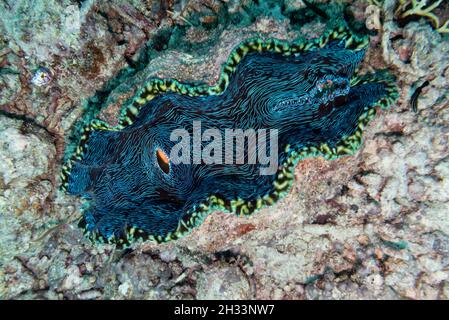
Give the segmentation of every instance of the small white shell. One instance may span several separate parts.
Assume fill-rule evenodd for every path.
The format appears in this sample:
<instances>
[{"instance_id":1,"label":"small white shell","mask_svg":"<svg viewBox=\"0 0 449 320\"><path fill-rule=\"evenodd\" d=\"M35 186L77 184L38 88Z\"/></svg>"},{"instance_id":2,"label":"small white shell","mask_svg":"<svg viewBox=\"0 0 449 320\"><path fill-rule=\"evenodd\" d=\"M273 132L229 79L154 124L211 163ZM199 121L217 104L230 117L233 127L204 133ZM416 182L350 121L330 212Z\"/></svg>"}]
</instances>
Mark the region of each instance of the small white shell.
<instances>
[{"instance_id":1,"label":"small white shell","mask_svg":"<svg viewBox=\"0 0 449 320\"><path fill-rule=\"evenodd\" d=\"M39 87L47 85L48 83L52 81L53 77L52 72L48 69L44 67L39 67L36 71L31 79L31 83Z\"/></svg>"}]
</instances>

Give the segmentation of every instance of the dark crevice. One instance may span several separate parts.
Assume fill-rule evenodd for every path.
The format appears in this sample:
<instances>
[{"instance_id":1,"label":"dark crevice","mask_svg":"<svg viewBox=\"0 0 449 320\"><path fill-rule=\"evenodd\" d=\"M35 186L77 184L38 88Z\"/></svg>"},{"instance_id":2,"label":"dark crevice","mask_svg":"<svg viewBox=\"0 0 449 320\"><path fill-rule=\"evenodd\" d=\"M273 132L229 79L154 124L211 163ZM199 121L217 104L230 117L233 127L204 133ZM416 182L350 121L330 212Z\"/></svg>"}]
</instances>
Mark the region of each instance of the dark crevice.
<instances>
[{"instance_id":1,"label":"dark crevice","mask_svg":"<svg viewBox=\"0 0 449 320\"><path fill-rule=\"evenodd\" d=\"M314 4L312 1L304 0L303 1L303 3L311 10L317 15L325 19L329 19L329 17L327 13L321 9L320 9L318 5Z\"/></svg>"},{"instance_id":2,"label":"dark crevice","mask_svg":"<svg viewBox=\"0 0 449 320\"><path fill-rule=\"evenodd\" d=\"M41 129L45 131L48 135L48 136L53 138L53 140L55 136L54 132L51 132L47 127L43 125L38 123L35 119L27 117L26 115L21 115L13 113L10 113L6 111L2 110L0 110L0 115L11 119L23 121L25 125L29 127L30 125L38 129ZM28 128L28 132L33 132L33 134L38 134L38 132L33 131L35 130L29 130ZM27 132L24 132L25 135Z\"/></svg>"}]
</instances>

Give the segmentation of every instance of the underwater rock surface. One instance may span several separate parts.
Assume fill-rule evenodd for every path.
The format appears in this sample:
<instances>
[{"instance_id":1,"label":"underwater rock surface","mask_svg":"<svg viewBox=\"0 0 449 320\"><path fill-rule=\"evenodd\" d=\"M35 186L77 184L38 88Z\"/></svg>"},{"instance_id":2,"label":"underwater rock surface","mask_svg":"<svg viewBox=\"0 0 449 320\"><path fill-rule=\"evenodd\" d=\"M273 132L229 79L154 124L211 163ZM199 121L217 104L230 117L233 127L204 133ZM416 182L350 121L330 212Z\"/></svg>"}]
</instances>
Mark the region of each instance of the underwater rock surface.
<instances>
[{"instance_id":1,"label":"underwater rock surface","mask_svg":"<svg viewBox=\"0 0 449 320\"><path fill-rule=\"evenodd\" d=\"M133 252L115 253L112 245L92 245L77 227L82 202L58 190L64 147L73 144L72 135L78 123L98 117L112 124L121 106L149 79L154 77L203 82L213 85L219 76L220 68L236 45L245 39L260 35L291 41L299 37L315 38L331 27L327 21L304 7L301 1L286 1L285 9L269 0L258 6L251 1L233 1L206 8L194 0L184 16L173 16L137 0L125 6L122 1L113 1L106 5L96 1L69 2L51 7L60 21L67 6L74 5L82 15L80 26L85 35L73 42L64 27L55 27L66 51L55 45L45 45L45 51L34 50L42 46L41 37L35 41L22 35L32 32L33 24L24 24L21 30L8 26L18 14L17 7L3 8L9 12L0 18L1 44L0 154L5 164L1 166L0 298L98 299L111 298L167 299L188 298L235 298L314 299L376 298L447 299L449 294L447 267L449 247L448 241L449 183L447 134L449 117L447 84L449 69L445 60L447 35L436 32L428 21L417 19L402 25L393 14L397 1L386 1L378 8L385 18L385 30L372 35L360 72L389 68L398 79L401 97L394 108L380 111L365 129L363 146L354 156L328 161L322 158L300 160L296 168L292 191L274 206L265 208L248 218L218 212L207 217L202 225L184 238L165 244L147 243L137 246ZM366 5L347 0L347 9L352 15L351 27L364 26ZM45 86L35 88L29 81L40 66L50 69L55 78ZM409 106L413 92L426 81L430 82L417 97L417 114ZM27 10L31 22L50 10L44 6ZM171 12L180 13L183 4L176 2ZM428 39L424 48L417 39Z\"/></svg>"}]
</instances>

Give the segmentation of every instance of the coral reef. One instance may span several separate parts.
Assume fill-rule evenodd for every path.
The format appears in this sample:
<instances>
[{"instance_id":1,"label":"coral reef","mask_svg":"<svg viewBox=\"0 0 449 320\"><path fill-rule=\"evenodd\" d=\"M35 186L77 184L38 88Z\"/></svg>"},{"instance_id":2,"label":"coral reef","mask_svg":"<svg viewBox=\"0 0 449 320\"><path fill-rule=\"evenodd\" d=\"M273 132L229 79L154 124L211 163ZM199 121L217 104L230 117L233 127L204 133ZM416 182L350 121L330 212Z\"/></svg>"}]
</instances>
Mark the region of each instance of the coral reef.
<instances>
[{"instance_id":1,"label":"coral reef","mask_svg":"<svg viewBox=\"0 0 449 320\"><path fill-rule=\"evenodd\" d=\"M64 1L44 3L30 7L26 0L0 2L0 158L0 298L5 299L41 298L48 299L202 299L206 298L345 299L448 299L449 206L448 133L449 112L448 103L448 34L436 31L433 21L416 15L401 18L395 13L401 2L394 0L364 2L348 0L337 4L324 0L313 3L326 14L320 15L299 0L275 1L188 1L160 1ZM221 66L235 47L245 39L260 35L291 41L297 38L316 38L333 25L325 15L347 20L350 27L368 35L370 42L360 68L361 73L387 68L398 78L400 97L394 108L380 111L365 129L363 146L354 156L328 161L322 158L309 158L297 163L292 191L274 207L264 208L251 217L237 217L218 212L207 217L203 224L179 241L159 244L149 242L124 251L117 250L111 245L92 245L77 226L83 202L58 190L64 148L72 152L84 124L97 117L112 124L122 104L127 104L146 81L154 77L203 82L212 85L218 80ZM31 79L40 66L49 70L53 79L41 87L33 85ZM444 6L431 11L440 17L440 28L446 20ZM39 28L44 34L35 39L30 36ZM416 102L416 114L412 107L412 96ZM16 17L22 17L26 23L18 23ZM79 16L79 25L72 20Z\"/></svg>"}]
</instances>

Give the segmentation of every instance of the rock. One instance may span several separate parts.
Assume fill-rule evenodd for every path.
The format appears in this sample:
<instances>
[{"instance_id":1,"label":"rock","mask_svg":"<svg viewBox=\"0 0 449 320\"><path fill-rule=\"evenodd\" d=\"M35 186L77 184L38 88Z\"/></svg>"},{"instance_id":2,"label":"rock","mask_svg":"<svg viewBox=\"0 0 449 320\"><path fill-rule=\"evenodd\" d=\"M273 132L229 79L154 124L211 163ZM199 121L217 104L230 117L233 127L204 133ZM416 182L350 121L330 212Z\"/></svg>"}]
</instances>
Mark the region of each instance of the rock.
<instances>
[{"instance_id":1,"label":"rock","mask_svg":"<svg viewBox=\"0 0 449 320\"><path fill-rule=\"evenodd\" d=\"M449 116L447 105L449 70L446 57L449 52L447 36L436 33L426 21L412 21L401 27L393 16L398 1L384 0L383 7L347 0L357 22L379 32L373 38L361 71L388 68L394 72L399 82L401 96L398 104L387 110L381 110L365 130L363 146L355 155L331 161L318 158L301 160L295 171L296 178L292 190L283 200L247 219L217 212L208 217L203 225L184 238L167 244L141 243L130 250L121 251L109 245L93 245L84 238L77 224L83 202L57 191L56 177L60 174L59 158L74 124L88 113L94 113L104 104L99 117L112 123L122 103L151 77L175 78L181 81L216 82L221 66L235 46L243 40L257 35L289 40L318 37L327 27L321 18L296 16L306 5L301 1L233 1L213 2L212 8L204 8L200 1L193 1L189 10L179 1L172 6L174 17L158 4L137 0L125 5L120 1L101 2L97 1L37 1L31 8L28 1L17 0L1 14L0 64L8 69L1 72L0 117L0 295L4 299L28 298L67 299L315 299L449 299L448 277L449 179L447 127ZM54 71L54 78L44 87L30 86L29 80L40 65ZM417 99L417 114L411 110L410 99L424 80L429 82ZM191 25L179 17L184 8L183 18L199 23ZM85 101L101 89L89 105ZM137 52L146 53L141 60Z\"/></svg>"},{"instance_id":2,"label":"rock","mask_svg":"<svg viewBox=\"0 0 449 320\"><path fill-rule=\"evenodd\" d=\"M0 231L0 263L4 263L16 255L20 254L28 249L33 238L35 229L50 221L49 217L39 218L42 211L45 207L45 201L52 188L52 184L47 180L39 178L47 172L51 160L55 154L54 146L49 141L48 133L24 121L13 119L0 115Z\"/></svg>"},{"instance_id":3,"label":"rock","mask_svg":"<svg viewBox=\"0 0 449 320\"><path fill-rule=\"evenodd\" d=\"M247 299L251 298L251 289L247 280L240 270L234 267L235 268L213 268L201 274L198 279L197 288L197 298L201 300L203 299L224 300L234 300Z\"/></svg>"},{"instance_id":4,"label":"rock","mask_svg":"<svg viewBox=\"0 0 449 320\"><path fill-rule=\"evenodd\" d=\"M80 286L82 282L82 278L78 268L79 267L71 265L67 270L67 275L63 281L60 290L65 291L73 290L73 289L78 287Z\"/></svg>"}]
</instances>

